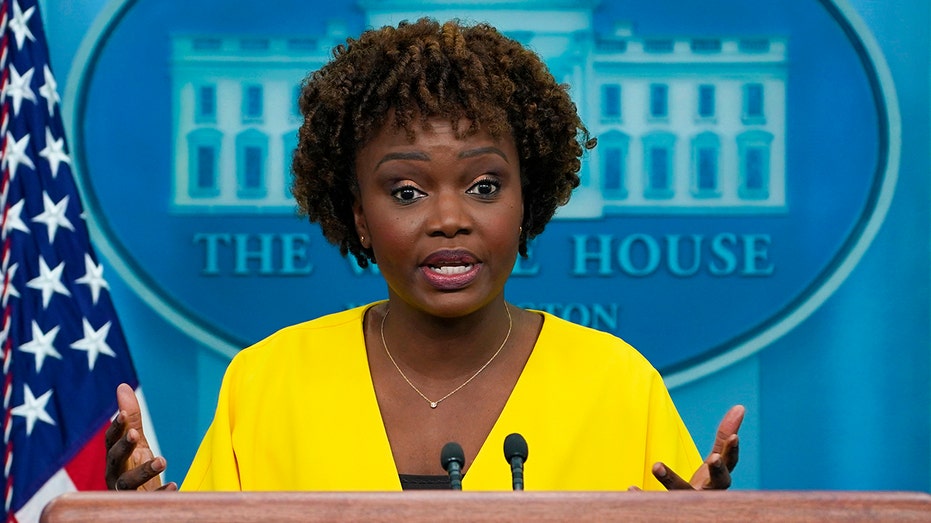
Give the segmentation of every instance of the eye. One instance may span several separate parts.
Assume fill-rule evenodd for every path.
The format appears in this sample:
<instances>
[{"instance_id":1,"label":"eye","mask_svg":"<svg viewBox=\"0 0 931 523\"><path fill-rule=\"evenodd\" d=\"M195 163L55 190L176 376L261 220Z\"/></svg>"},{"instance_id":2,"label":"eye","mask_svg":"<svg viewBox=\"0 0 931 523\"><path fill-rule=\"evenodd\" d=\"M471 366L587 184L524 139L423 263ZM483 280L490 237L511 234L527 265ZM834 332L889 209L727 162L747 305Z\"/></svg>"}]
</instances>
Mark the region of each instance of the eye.
<instances>
[{"instance_id":1,"label":"eye","mask_svg":"<svg viewBox=\"0 0 931 523\"><path fill-rule=\"evenodd\" d=\"M500 188L500 182L494 179L488 178L483 178L471 186L467 191L467 193L482 196L491 196L498 192Z\"/></svg>"},{"instance_id":2,"label":"eye","mask_svg":"<svg viewBox=\"0 0 931 523\"><path fill-rule=\"evenodd\" d=\"M406 185L392 190L391 194L395 199L404 204L411 203L427 195L412 185Z\"/></svg>"}]
</instances>

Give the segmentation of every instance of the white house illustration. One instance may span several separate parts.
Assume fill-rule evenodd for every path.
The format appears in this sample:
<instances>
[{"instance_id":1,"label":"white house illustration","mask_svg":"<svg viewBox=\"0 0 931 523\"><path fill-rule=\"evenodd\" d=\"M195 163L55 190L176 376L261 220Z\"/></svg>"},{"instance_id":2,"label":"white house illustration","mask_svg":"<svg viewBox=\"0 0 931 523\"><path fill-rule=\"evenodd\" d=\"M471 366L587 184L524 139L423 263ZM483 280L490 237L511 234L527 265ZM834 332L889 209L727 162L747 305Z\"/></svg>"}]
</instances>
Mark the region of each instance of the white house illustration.
<instances>
[{"instance_id":1,"label":"white house illustration","mask_svg":"<svg viewBox=\"0 0 931 523\"><path fill-rule=\"evenodd\" d=\"M585 124L600 143L584 160L581 186L556 218L589 218L628 213L672 214L677 213L725 214L786 212L785 119L786 109L787 39L769 36L637 37L630 23L617 22L612 34L595 33L593 20L599 1L531 0L440 1L362 0L357 3L366 16L365 26L377 27L426 16L488 22L538 52L559 82L567 82ZM345 25L332 20L324 34L314 37L210 35L176 35L172 37L172 86L174 125L173 211L200 213L293 213L295 207L288 192L290 159L300 121L296 100L301 78L327 61L332 48L346 39Z\"/></svg>"}]
</instances>

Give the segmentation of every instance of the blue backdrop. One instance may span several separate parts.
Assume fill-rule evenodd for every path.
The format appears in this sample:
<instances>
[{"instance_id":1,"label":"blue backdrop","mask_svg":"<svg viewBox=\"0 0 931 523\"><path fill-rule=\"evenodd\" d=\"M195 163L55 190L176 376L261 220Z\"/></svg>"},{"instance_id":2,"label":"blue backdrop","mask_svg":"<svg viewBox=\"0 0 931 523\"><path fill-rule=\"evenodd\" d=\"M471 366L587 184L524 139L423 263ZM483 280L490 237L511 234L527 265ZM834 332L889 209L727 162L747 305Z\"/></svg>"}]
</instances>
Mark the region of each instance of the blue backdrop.
<instances>
[{"instance_id":1,"label":"blue backdrop","mask_svg":"<svg viewBox=\"0 0 931 523\"><path fill-rule=\"evenodd\" d=\"M519 265L508 291L509 299L617 333L642 350L667 375L678 408L703 452L709 448L719 417L735 402L748 406L735 487L769 489L885 489L931 491L931 232L929 228L931 8L926 0L788 0L780 2L666 0L659 2L590 2L559 20L564 30L589 34L588 46L535 40L531 30L553 21L502 28L541 51L557 77L570 83L587 124L603 141L586 163L585 180L576 202L535 244L533 256ZM111 288L148 401L171 480L181 480L212 415L220 380L231 353L275 328L385 295L380 279L341 260L315 229L295 218L284 200L282 166L295 123L289 101L302 73L319 65L331 44L402 11L421 12L432 2L295 2L216 2L48 0L42 5L75 161ZM657 199L636 200L637 182L611 172L608 149L615 146L626 167L656 174L644 159L667 134L687 144L668 158L672 165L702 170L689 159L711 143L721 191L696 188ZM249 180L233 153L199 164L194 152L220 146L262 155L268 187L245 198L225 194L220 179ZM768 192L727 196L727 172L745 183L746 149L766 136ZM710 85L719 93L709 118L677 118L686 93ZM233 88L266 96L258 105L223 95ZM207 173L218 183L192 193L194 173ZM767 93L758 115L749 101L755 88ZM550 3L514 1L514 8L540 10ZM568 49L592 66L586 69L566 58ZM649 66L632 66L633 56L648 56ZM278 110L283 117L245 121ZM617 92L617 106L605 103Z\"/></svg>"}]
</instances>

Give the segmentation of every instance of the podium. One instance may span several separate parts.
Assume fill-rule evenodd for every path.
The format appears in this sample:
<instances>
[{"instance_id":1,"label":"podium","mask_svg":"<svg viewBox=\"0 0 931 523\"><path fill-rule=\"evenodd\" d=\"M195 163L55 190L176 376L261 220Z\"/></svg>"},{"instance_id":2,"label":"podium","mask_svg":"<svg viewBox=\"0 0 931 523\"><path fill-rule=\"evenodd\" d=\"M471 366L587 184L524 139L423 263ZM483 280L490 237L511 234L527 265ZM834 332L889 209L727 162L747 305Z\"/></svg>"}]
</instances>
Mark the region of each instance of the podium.
<instances>
[{"instance_id":1,"label":"podium","mask_svg":"<svg viewBox=\"0 0 931 523\"><path fill-rule=\"evenodd\" d=\"M45 523L148 521L153 522L232 522L260 521L293 522L352 521L421 523L443 521L496 522L529 521L536 523L564 521L628 521L687 522L705 520L724 522L802 522L931 521L931 494L915 492L791 491L641 492L483 492L416 491L412 492L228 492L194 493L82 492L62 495L47 505L40 520Z\"/></svg>"}]
</instances>

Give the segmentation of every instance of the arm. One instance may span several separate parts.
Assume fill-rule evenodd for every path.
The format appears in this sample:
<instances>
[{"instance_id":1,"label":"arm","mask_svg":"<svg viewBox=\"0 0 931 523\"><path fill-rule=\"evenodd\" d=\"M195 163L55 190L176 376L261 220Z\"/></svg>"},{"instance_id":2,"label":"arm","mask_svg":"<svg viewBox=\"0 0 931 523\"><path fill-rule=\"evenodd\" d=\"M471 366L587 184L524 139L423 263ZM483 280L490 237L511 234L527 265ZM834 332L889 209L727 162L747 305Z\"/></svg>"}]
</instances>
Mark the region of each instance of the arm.
<instances>
[{"instance_id":1,"label":"arm","mask_svg":"<svg viewBox=\"0 0 931 523\"><path fill-rule=\"evenodd\" d=\"M143 432L141 410L133 389L125 383L119 385L116 392L119 411L106 432L105 438L107 452L106 483L109 490L177 490L177 486L173 481L162 486L159 474L165 470L167 463L163 457L155 457Z\"/></svg>"}]
</instances>

